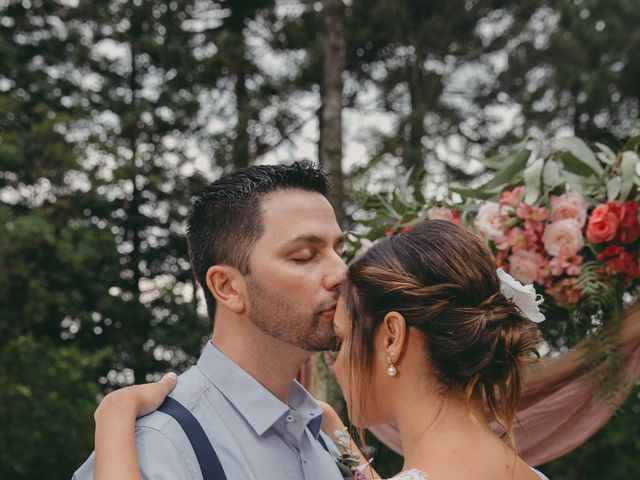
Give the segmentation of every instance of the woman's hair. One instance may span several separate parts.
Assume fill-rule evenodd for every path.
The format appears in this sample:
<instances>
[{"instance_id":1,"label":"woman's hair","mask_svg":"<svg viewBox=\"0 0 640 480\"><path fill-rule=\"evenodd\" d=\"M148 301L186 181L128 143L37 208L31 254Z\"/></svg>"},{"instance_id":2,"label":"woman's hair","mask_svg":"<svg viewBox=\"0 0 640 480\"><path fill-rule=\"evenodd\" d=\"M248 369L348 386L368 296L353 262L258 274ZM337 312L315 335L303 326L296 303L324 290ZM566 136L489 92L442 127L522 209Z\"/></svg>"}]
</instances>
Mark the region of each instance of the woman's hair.
<instances>
[{"instance_id":1,"label":"woman's hair","mask_svg":"<svg viewBox=\"0 0 640 480\"><path fill-rule=\"evenodd\" d=\"M375 353L373 339L386 314L395 311L403 316L408 325L420 331L424 339L426 359L444 392L462 392L467 405L476 394L481 395L494 418L504 429L511 443L515 447L512 426L521 394L524 365L536 359L541 336L537 326L522 315L519 309L500 293L495 260L482 238L450 222L430 219L403 233L382 239L349 267L343 293L352 323L350 337L350 370L352 378L358 379L361 412L364 407Z\"/></svg>"}]
</instances>

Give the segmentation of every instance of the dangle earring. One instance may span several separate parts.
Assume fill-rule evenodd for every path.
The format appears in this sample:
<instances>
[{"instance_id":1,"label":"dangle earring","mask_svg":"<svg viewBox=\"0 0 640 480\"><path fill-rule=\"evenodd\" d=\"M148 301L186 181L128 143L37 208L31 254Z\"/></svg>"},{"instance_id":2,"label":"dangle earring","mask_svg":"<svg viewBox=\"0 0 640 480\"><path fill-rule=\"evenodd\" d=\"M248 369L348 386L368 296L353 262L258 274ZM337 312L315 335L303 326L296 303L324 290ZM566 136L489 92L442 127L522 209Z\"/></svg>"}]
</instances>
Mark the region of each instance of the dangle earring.
<instances>
[{"instance_id":1,"label":"dangle earring","mask_svg":"<svg viewBox=\"0 0 640 480\"><path fill-rule=\"evenodd\" d=\"M386 354L386 361L389 366L387 370L388 375L392 377L396 376L397 372L397 367L393 364L392 359L390 354Z\"/></svg>"}]
</instances>

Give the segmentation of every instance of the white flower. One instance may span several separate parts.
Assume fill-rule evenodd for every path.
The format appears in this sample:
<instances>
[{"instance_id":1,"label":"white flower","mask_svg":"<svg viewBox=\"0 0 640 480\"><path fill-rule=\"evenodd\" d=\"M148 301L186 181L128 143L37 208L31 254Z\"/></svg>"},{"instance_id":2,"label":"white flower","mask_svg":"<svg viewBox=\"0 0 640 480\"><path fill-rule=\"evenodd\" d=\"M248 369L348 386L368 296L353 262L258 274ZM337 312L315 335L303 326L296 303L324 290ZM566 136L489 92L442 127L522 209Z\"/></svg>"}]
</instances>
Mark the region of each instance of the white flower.
<instances>
[{"instance_id":1,"label":"white flower","mask_svg":"<svg viewBox=\"0 0 640 480\"><path fill-rule=\"evenodd\" d=\"M544 300L542 296L537 294L532 284L527 285L523 285L500 267L497 272L500 282L500 292L509 300L519 308L524 315L530 320L536 323L540 323L546 319L540 311L539 306Z\"/></svg>"}]
</instances>

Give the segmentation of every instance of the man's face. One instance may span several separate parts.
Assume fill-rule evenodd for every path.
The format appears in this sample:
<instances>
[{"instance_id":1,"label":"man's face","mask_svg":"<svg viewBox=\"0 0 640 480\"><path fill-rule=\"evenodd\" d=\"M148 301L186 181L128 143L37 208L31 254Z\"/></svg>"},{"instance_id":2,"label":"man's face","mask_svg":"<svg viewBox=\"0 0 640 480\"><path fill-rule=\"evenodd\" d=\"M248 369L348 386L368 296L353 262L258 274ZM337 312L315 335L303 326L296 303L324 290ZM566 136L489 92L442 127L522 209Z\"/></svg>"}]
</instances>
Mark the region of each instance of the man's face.
<instances>
[{"instance_id":1,"label":"man's face","mask_svg":"<svg viewBox=\"0 0 640 480\"><path fill-rule=\"evenodd\" d=\"M250 273L247 277L249 300L249 319L264 332L279 340L307 351L317 351L335 348L336 340L332 325L339 293L338 288L345 274L346 266L340 255L343 242L342 233L337 223L333 209L327 199L318 193L296 190L285 190L266 195L261 201L263 234L254 245L249 258Z\"/></svg>"}]
</instances>

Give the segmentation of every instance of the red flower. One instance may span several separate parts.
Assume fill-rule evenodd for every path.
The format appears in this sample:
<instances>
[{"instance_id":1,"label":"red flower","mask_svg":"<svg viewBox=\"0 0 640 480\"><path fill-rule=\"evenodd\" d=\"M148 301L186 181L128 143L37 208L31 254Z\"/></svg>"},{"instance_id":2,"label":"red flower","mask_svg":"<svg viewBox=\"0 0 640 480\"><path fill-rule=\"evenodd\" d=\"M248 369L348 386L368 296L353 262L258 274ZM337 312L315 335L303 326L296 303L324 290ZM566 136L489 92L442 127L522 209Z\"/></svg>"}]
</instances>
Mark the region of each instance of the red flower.
<instances>
[{"instance_id":1,"label":"red flower","mask_svg":"<svg viewBox=\"0 0 640 480\"><path fill-rule=\"evenodd\" d=\"M620 241L623 243L632 243L636 241L640 235L640 224L638 220L638 207L635 201L629 201L622 204L619 209L620 227Z\"/></svg>"},{"instance_id":2,"label":"red flower","mask_svg":"<svg viewBox=\"0 0 640 480\"><path fill-rule=\"evenodd\" d=\"M391 227L386 230L384 234L385 237L392 236L401 233L405 232L414 228L414 225L404 225L406 226L396 227Z\"/></svg>"},{"instance_id":3,"label":"red flower","mask_svg":"<svg viewBox=\"0 0 640 480\"><path fill-rule=\"evenodd\" d=\"M625 251L623 247L618 245L609 245L604 249L603 253L605 257L611 257L616 256L621 254Z\"/></svg>"},{"instance_id":4,"label":"red flower","mask_svg":"<svg viewBox=\"0 0 640 480\"><path fill-rule=\"evenodd\" d=\"M627 276L631 279L635 279L640 278L640 269L637 263L637 257L619 246L610 246L598 255L598 260L602 261L607 253L607 251L612 254L606 259L605 268L605 272L609 275L617 275L622 274Z\"/></svg>"},{"instance_id":5,"label":"red flower","mask_svg":"<svg viewBox=\"0 0 640 480\"><path fill-rule=\"evenodd\" d=\"M601 204L596 207L590 216L587 229L587 239L594 244L611 241L616 237L620 223L618 212L619 208L615 202L611 201L606 204Z\"/></svg>"}]
</instances>

